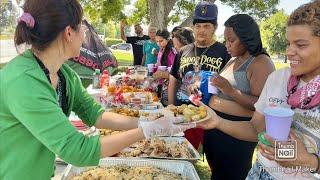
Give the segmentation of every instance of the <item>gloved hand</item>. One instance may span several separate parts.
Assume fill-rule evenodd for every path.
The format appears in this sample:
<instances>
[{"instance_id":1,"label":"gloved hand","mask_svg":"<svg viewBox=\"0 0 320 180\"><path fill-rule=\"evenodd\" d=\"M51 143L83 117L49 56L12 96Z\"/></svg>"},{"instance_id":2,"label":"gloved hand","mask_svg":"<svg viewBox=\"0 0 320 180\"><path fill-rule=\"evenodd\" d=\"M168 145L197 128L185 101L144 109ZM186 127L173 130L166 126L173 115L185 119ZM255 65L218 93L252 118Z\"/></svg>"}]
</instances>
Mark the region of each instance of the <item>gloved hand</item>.
<instances>
[{"instance_id":1,"label":"gloved hand","mask_svg":"<svg viewBox=\"0 0 320 180\"><path fill-rule=\"evenodd\" d=\"M181 132L183 132L189 129L195 128L196 127L196 123L194 122L189 122L191 123L177 124L172 124L171 129L171 133L167 136L171 136L177 134Z\"/></svg>"},{"instance_id":2,"label":"gloved hand","mask_svg":"<svg viewBox=\"0 0 320 180\"><path fill-rule=\"evenodd\" d=\"M196 127L196 124L194 123L185 124L177 125L172 123L172 119L173 117L170 118L166 117L162 117L158 119L153 121L139 121L139 127L142 128L145 138L151 138L155 136L171 136L178 133L182 132L188 129Z\"/></svg>"}]
</instances>

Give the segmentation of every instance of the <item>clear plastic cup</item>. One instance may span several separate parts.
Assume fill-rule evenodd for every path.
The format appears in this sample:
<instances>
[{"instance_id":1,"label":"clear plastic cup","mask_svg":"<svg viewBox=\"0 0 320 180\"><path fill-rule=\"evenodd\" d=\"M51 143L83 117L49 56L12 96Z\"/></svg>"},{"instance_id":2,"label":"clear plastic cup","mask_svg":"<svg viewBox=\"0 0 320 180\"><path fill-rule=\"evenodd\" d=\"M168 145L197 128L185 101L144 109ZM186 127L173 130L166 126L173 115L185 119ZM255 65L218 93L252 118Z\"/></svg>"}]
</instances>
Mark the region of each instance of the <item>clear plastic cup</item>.
<instances>
[{"instance_id":1,"label":"clear plastic cup","mask_svg":"<svg viewBox=\"0 0 320 180\"><path fill-rule=\"evenodd\" d=\"M155 67L155 65L153 64L147 64L148 72L153 72L153 71Z\"/></svg>"},{"instance_id":2,"label":"clear plastic cup","mask_svg":"<svg viewBox=\"0 0 320 180\"><path fill-rule=\"evenodd\" d=\"M167 70L167 66L158 66L158 70L162 71L166 71Z\"/></svg>"},{"instance_id":3,"label":"clear plastic cup","mask_svg":"<svg viewBox=\"0 0 320 180\"><path fill-rule=\"evenodd\" d=\"M267 135L268 135L274 139L280 141L287 141L288 139L289 134L293 116L295 112L288 108L276 107L269 107L264 109L264 113L266 126L266 131Z\"/></svg>"},{"instance_id":4,"label":"clear plastic cup","mask_svg":"<svg viewBox=\"0 0 320 180\"><path fill-rule=\"evenodd\" d=\"M214 94L214 95L219 93L219 89L216 87L212 85L211 84L211 80L210 82L211 78L212 78L216 75L218 74L214 72L213 72L211 76L208 76L208 93L213 94Z\"/></svg>"},{"instance_id":5,"label":"clear plastic cup","mask_svg":"<svg viewBox=\"0 0 320 180\"><path fill-rule=\"evenodd\" d=\"M172 66L171 66L167 68L168 72L171 72Z\"/></svg>"}]
</instances>

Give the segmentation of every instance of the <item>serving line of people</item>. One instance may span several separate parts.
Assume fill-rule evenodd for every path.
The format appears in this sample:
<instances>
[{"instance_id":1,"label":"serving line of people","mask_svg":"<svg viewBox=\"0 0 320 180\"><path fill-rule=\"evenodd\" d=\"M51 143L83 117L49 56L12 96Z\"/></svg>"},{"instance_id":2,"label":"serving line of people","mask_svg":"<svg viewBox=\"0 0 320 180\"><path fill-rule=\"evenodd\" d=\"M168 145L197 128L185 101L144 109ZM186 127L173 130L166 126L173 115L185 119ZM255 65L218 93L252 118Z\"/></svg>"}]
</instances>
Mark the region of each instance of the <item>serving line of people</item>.
<instances>
[{"instance_id":1,"label":"serving line of people","mask_svg":"<svg viewBox=\"0 0 320 180\"><path fill-rule=\"evenodd\" d=\"M54 172L55 154L66 162L78 166L87 166L98 165L100 158L110 156L138 141L143 139L161 135L169 135L178 133L196 125L174 125L164 117L152 122L138 122L138 119L107 112L89 95L82 85L80 79L76 73L64 63L70 58L79 56L81 45L84 39L84 31L81 25L82 15L82 8L77 0L63 1L47 0L49 1L27 0L23 7L24 12L19 19L15 34L15 42L16 46L26 43L33 47L16 57L0 71L0 85L1 89L0 100L0 114L1 124L0 128L1 140L0 155L1 161L0 179L50 179ZM88 125L116 130L129 130L115 135L103 137L96 136L88 137L77 131L67 119L72 110Z\"/></svg>"},{"instance_id":2,"label":"serving line of people","mask_svg":"<svg viewBox=\"0 0 320 180\"><path fill-rule=\"evenodd\" d=\"M167 103L177 105L193 103L206 106L209 115L206 121L184 125L173 125L172 120L164 117L152 122L139 122L138 119L107 112L84 89L79 78L73 70L63 63L69 59L79 55L84 33L81 25L82 9L77 0L72 0L67 3L63 1L41 1L42 6L38 6L40 0L27 0L23 7L24 12L19 19L15 34L15 45L26 43L33 47L13 59L0 72L0 123L1 142L0 151L1 168L0 179L49 179L53 175L55 154L59 155L64 161L79 166L97 165L100 158L111 156L133 143L146 138L163 135L170 135L184 131L187 139L197 148L202 142L212 173L212 179L290 179L294 177L300 179L307 177L316 178L319 173L320 135L318 124L320 120L319 104L320 62L320 1L316 0L301 6L290 15L286 30L287 48L286 52L291 67L275 71L269 56L262 46L258 24L249 15L239 14L230 17L225 23L225 45L214 40L213 36L217 27L218 8L215 4L204 1L196 6L193 21L194 39L188 29L178 28L172 33L172 43L168 31L150 29L149 51L156 41L160 48L151 55L157 54L157 61L159 65L173 64L170 73L156 73L154 77L166 81L168 90ZM251 167L252 154L258 140L257 135L266 129L263 111L272 106L291 108L295 114L290 138L297 141L297 159L293 161L277 161L274 156L273 138L264 134L265 139L271 143L271 147L260 142L257 162ZM121 133L104 137L95 136L87 137L80 133L72 126L67 118L72 110L88 125L116 130L128 130ZM312 168L314 172L288 174L267 170L279 167L298 167ZM188 98L194 90L189 86L196 86L202 93L202 102ZM220 90L214 94L208 92L208 83ZM146 51L143 57L144 61L154 61ZM193 83L194 77L200 77L198 84ZM141 29L136 25L136 31L141 37ZM29 162L37 160L36 164L30 167ZM277 103L269 99L278 99ZM142 64L135 58L137 64Z\"/></svg>"},{"instance_id":3,"label":"serving line of people","mask_svg":"<svg viewBox=\"0 0 320 180\"><path fill-rule=\"evenodd\" d=\"M228 95L237 103L254 111L252 118L249 120L242 120L238 117L231 119L221 115L217 108L220 100L210 99L214 102L208 104L214 109L210 112L213 117L210 121L200 123L196 126L209 130L214 130L218 133L246 142L258 142L258 133L266 130L266 122L264 110L270 107L279 107L292 109L294 113L293 121L289 139L297 142L297 157L293 160L280 160L275 158L275 139L265 134L264 137L271 145L267 145L260 141L258 144L259 151L257 157L257 161L253 166L247 175L246 180L267 179L315 179L319 178L320 131L319 127L320 121L320 91L319 87L320 79L320 13L319 9L320 5L320 1L318 0L303 5L294 11L290 16L287 23L286 35L287 45L286 54L290 63L290 67L281 69L273 72L269 75L264 85L259 81L256 90L251 89L252 94L257 96L260 94L259 98L252 99L250 104L249 98L245 101L241 99L239 94L245 94L240 89L232 87L224 80L219 77L211 79L211 83L219 88L223 93ZM235 34L243 43L241 35L244 31L240 31L239 26L246 25L234 23L235 17L242 15L237 15L230 18L225 24L228 28L224 31L227 42L227 48L231 50L231 54L234 55L234 51L230 48L232 43L232 34ZM254 47L250 44L245 45L252 56L250 48ZM258 70L264 72L267 64ZM226 143L216 139L217 144ZM213 139L209 138L209 142L213 143ZM261 58L266 58L263 52ZM233 68L235 72L240 68ZM272 99L277 99L277 101L272 101ZM238 155L242 156L246 152ZM223 76L225 71L220 74ZM239 149L234 148L235 152ZM208 155L211 157L214 153ZM213 166L217 163L214 161ZM260 63L264 61L260 59ZM215 146L212 150L216 150Z\"/></svg>"}]
</instances>

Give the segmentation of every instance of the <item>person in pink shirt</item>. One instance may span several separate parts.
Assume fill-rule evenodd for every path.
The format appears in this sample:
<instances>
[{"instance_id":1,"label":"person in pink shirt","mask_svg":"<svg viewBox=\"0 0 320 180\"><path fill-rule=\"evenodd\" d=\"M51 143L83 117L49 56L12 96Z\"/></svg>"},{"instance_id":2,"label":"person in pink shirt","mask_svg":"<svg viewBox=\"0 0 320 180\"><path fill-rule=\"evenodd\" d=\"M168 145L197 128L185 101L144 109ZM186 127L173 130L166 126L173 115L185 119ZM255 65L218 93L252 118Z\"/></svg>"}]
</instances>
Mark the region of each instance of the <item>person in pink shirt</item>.
<instances>
[{"instance_id":1,"label":"person in pink shirt","mask_svg":"<svg viewBox=\"0 0 320 180\"><path fill-rule=\"evenodd\" d=\"M156 41L158 44L160 48L160 52L158 54L156 67L160 66L164 66L171 67L173 64L176 54L177 54L176 51L173 46L173 43L170 37L170 33L166 30L158 30L156 34Z\"/></svg>"},{"instance_id":2,"label":"person in pink shirt","mask_svg":"<svg viewBox=\"0 0 320 180\"><path fill-rule=\"evenodd\" d=\"M153 77L158 80L159 80L160 84L158 89L158 93L161 97L161 101L163 105L167 105L168 97L167 91L167 87L169 76L170 71L173 64L176 56L177 54L176 50L174 49L172 41L170 37L170 33L166 30L158 30L156 34L156 41L160 48L160 50L158 54L156 67L157 71L154 73ZM160 70L159 66L165 66L168 68L165 70Z\"/></svg>"}]
</instances>

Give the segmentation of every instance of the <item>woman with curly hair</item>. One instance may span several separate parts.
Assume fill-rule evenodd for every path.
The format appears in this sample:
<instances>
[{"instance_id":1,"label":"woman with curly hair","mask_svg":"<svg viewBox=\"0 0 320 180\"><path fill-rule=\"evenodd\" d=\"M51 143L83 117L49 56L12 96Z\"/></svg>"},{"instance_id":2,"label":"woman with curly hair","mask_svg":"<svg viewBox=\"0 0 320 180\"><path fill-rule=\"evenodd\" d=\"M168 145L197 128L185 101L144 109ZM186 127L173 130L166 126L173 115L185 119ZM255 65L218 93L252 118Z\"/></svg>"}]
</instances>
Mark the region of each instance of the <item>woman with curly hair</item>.
<instances>
[{"instance_id":1,"label":"woman with curly hair","mask_svg":"<svg viewBox=\"0 0 320 180\"><path fill-rule=\"evenodd\" d=\"M248 173L247 180L268 179L268 180L279 179L314 179L319 178L320 132L320 53L320 0L316 0L301 6L290 15L287 25L286 35L287 43L286 54L290 63L290 67L281 69L274 72L269 76L258 100L254 105L255 111L253 116L250 121L232 121L221 118L211 111L214 117L209 121L198 124L198 126L207 129L217 129L239 140L258 142L257 134L266 130L265 122L264 108L273 107L291 108L294 112L293 120L289 139L296 141L296 159L292 160L279 160L275 158L275 140L266 134L264 137L270 144L259 141L259 151L257 155L257 161Z\"/></svg>"},{"instance_id":2,"label":"woman with curly hair","mask_svg":"<svg viewBox=\"0 0 320 180\"><path fill-rule=\"evenodd\" d=\"M219 75L215 75L211 83L220 90L210 98L209 105L219 117L232 121L250 121L254 112L254 105L257 101L262 91L264 85L268 77L274 70L274 66L268 54L263 48L258 25L252 17L246 14L237 14L232 16L224 23L225 27L224 34L226 42L226 46L228 53L233 57L220 72ZM217 129L213 129L204 131L204 141L203 148L212 171L212 179L221 179L226 180L239 179L244 179L252 166L252 156L257 143L239 140L229 135L224 133ZM232 164L227 162L233 162Z\"/></svg>"}]
</instances>

